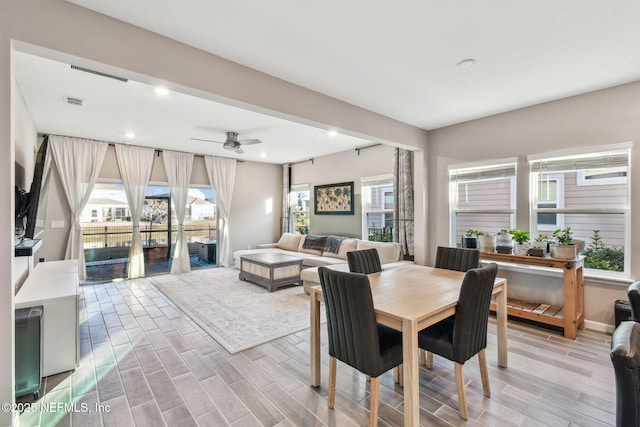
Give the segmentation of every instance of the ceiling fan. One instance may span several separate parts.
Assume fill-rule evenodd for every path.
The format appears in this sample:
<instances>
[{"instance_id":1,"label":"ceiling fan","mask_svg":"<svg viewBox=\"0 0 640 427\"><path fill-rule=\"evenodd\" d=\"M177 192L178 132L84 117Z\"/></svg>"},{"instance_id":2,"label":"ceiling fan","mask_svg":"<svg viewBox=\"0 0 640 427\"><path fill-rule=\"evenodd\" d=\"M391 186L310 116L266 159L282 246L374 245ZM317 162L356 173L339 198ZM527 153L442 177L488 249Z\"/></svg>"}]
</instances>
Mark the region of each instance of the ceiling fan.
<instances>
[{"instance_id":1,"label":"ceiling fan","mask_svg":"<svg viewBox=\"0 0 640 427\"><path fill-rule=\"evenodd\" d=\"M238 154L243 154L244 152L241 147L241 145L249 145L261 143L262 141L258 139L250 139L238 140L238 132L229 131L225 132L226 136L226 140L224 142L205 139L195 138L190 138L193 140L209 142L219 143L223 144L223 148L236 152Z\"/></svg>"}]
</instances>

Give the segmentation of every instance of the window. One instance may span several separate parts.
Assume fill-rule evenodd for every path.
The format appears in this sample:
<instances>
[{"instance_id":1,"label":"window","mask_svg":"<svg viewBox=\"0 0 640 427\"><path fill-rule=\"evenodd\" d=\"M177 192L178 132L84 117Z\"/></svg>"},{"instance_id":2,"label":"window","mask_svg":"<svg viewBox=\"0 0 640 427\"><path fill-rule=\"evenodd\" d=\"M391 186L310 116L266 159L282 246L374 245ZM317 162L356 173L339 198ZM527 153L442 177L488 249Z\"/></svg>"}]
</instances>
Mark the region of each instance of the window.
<instances>
[{"instance_id":1,"label":"window","mask_svg":"<svg viewBox=\"0 0 640 427\"><path fill-rule=\"evenodd\" d=\"M309 215L310 195L309 184L301 184L299 185L292 185L290 191L289 200L291 224L291 228L295 233L304 234L309 234L310 219Z\"/></svg>"},{"instance_id":2,"label":"window","mask_svg":"<svg viewBox=\"0 0 640 427\"><path fill-rule=\"evenodd\" d=\"M563 224L560 217L555 213L543 210L548 209L563 208L564 197L563 196L564 182L563 175L547 175L544 180L540 181L538 187L538 195L537 204L538 210L537 217L538 231L548 231L550 235L556 228L563 228Z\"/></svg>"},{"instance_id":3,"label":"window","mask_svg":"<svg viewBox=\"0 0 640 427\"><path fill-rule=\"evenodd\" d=\"M363 240L390 242L393 240L393 211L394 203L393 182L392 175L377 176L362 178L362 190Z\"/></svg>"},{"instance_id":4,"label":"window","mask_svg":"<svg viewBox=\"0 0 640 427\"><path fill-rule=\"evenodd\" d=\"M571 228L574 239L585 241L585 267L593 271L626 273L628 269L629 199L629 190L626 177L629 165L630 145L617 145L608 147L597 148L590 152L582 152L574 154L529 156L531 193L534 197L531 204L532 233L550 236L555 228Z\"/></svg>"},{"instance_id":5,"label":"window","mask_svg":"<svg viewBox=\"0 0 640 427\"><path fill-rule=\"evenodd\" d=\"M515 223L516 159L502 159L488 163L468 164L449 167L450 197L450 225L451 245L456 246L461 244L461 240L467 230L472 229L495 234L501 230L513 228Z\"/></svg>"}]
</instances>

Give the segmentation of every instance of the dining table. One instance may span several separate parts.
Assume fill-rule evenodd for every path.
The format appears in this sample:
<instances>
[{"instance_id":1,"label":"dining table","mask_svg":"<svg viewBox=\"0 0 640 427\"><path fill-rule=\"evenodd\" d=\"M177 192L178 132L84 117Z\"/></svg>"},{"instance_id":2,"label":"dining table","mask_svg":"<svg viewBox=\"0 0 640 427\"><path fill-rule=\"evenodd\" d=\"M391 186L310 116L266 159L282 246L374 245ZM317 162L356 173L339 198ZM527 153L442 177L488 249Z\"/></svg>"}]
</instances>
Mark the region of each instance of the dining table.
<instances>
[{"instance_id":1,"label":"dining table","mask_svg":"<svg viewBox=\"0 0 640 427\"><path fill-rule=\"evenodd\" d=\"M464 276L464 272L411 264L404 266L392 268L368 275L377 322L381 324L402 332L403 340L403 363L402 367L404 403L404 426L420 426L419 393L419 363L418 332L454 314ZM310 312L310 348L311 386L318 387L321 381L321 357L320 350L322 289L319 284L310 288L311 307ZM493 289L493 297L495 301L497 324L497 362L499 367L507 367L507 279L497 277Z\"/></svg>"}]
</instances>

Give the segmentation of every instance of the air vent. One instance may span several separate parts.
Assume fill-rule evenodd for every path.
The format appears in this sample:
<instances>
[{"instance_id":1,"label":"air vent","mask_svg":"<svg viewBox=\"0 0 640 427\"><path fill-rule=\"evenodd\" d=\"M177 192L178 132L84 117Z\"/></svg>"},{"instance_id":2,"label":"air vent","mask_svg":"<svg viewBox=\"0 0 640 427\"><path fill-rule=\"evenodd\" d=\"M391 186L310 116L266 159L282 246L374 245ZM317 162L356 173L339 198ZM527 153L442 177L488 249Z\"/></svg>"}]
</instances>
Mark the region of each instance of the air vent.
<instances>
[{"instance_id":1,"label":"air vent","mask_svg":"<svg viewBox=\"0 0 640 427\"><path fill-rule=\"evenodd\" d=\"M82 108L84 100L76 97L64 96L64 98L65 102L71 105L77 106L81 106Z\"/></svg>"},{"instance_id":2,"label":"air vent","mask_svg":"<svg viewBox=\"0 0 640 427\"><path fill-rule=\"evenodd\" d=\"M70 65L71 69L77 70L107 78L108 78L120 81L125 83L128 82L128 79L121 77L109 74L94 70L74 65Z\"/></svg>"}]
</instances>

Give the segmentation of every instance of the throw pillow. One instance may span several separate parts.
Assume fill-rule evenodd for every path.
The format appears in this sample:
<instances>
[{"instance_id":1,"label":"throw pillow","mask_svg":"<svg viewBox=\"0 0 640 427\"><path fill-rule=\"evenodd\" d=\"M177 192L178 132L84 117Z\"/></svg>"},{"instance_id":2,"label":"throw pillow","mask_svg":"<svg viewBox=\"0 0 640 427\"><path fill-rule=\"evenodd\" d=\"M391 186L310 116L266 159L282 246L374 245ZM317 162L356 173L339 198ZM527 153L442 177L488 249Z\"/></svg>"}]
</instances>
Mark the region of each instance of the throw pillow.
<instances>
[{"instance_id":1,"label":"throw pillow","mask_svg":"<svg viewBox=\"0 0 640 427\"><path fill-rule=\"evenodd\" d=\"M283 233L283 234L275 246L281 249L291 251L298 251L298 247L301 239L301 235L292 233Z\"/></svg>"}]
</instances>

